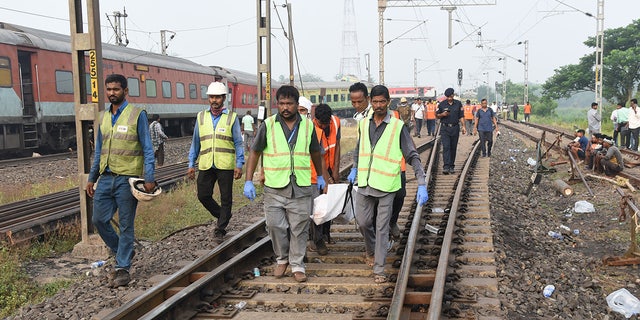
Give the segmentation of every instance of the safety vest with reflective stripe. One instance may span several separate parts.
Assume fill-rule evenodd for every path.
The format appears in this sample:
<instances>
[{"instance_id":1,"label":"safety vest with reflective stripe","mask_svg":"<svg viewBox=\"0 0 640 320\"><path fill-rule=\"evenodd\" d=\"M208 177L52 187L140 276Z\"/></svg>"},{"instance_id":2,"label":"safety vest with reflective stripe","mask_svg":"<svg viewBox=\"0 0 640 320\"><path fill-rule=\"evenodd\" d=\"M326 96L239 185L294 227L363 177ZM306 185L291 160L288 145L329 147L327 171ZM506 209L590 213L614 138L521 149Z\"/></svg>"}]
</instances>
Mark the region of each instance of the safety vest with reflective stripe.
<instances>
[{"instance_id":1,"label":"safety vest with reflective stripe","mask_svg":"<svg viewBox=\"0 0 640 320\"><path fill-rule=\"evenodd\" d=\"M401 164L401 171L404 172L406 171L406 162L403 156ZM391 113L395 116L394 117L400 120L402 120L398 111L396 110L395 110Z\"/></svg>"},{"instance_id":2,"label":"safety vest with reflective stripe","mask_svg":"<svg viewBox=\"0 0 640 320\"><path fill-rule=\"evenodd\" d=\"M198 166L199 170L207 170L211 168L215 165L215 168L222 170L232 170L235 168L236 156L232 132L232 127L237 118L236 112L222 113L216 127L214 128L210 110L203 110L197 114L197 122L201 146L199 154Z\"/></svg>"},{"instance_id":3,"label":"safety vest with reflective stripe","mask_svg":"<svg viewBox=\"0 0 640 320\"><path fill-rule=\"evenodd\" d=\"M358 187L364 187L368 186L384 192L394 192L400 189L401 185L401 163L403 156L400 144L400 137L403 123L394 117L390 117L390 121L386 126L381 136L374 147L372 146L369 137L370 120L359 122L359 129L360 135L358 169Z\"/></svg>"},{"instance_id":4,"label":"safety vest with reflective stripe","mask_svg":"<svg viewBox=\"0 0 640 320\"><path fill-rule=\"evenodd\" d=\"M142 146L139 141L137 129L138 118L143 110L130 104L124 108L113 126L110 111L103 112L102 122L100 128L102 136L102 145L100 157L100 174L104 173L107 167L115 174L131 176L142 176L144 160Z\"/></svg>"},{"instance_id":5,"label":"safety vest with reflective stripe","mask_svg":"<svg viewBox=\"0 0 640 320\"><path fill-rule=\"evenodd\" d=\"M467 120L472 120L473 118L473 106L471 105L466 105L463 107L464 113L464 119Z\"/></svg>"},{"instance_id":6,"label":"safety vest with reflective stripe","mask_svg":"<svg viewBox=\"0 0 640 320\"><path fill-rule=\"evenodd\" d=\"M291 134L297 134L296 142L291 151L288 141L288 137L285 137L283 130L280 123L275 121L276 114L265 120L267 145L263 151L263 166L265 177L265 185L272 188L282 188L288 185L290 181L290 175L294 174L297 185L302 187L311 185L311 160L309 148L314 127L312 121L303 117L293 133Z\"/></svg>"},{"instance_id":7,"label":"safety vest with reflective stripe","mask_svg":"<svg viewBox=\"0 0 640 320\"><path fill-rule=\"evenodd\" d=\"M337 142L337 132L340 127L340 119L336 116L332 114L330 124L331 127L329 136L325 136L324 131L321 127L315 125L317 120L314 120L314 124L317 136L320 143L324 150L324 156L323 154L325 168L331 168L332 172L337 169L332 167L335 162L335 150ZM312 160L311 162L312 182L314 185L317 181L317 173L314 166Z\"/></svg>"},{"instance_id":8,"label":"safety vest with reflective stripe","mask_svg":"<svg viewBox=\"0 0 640 320\"><path fill-rule=\"evenodd\" d=\"M432 120L436 119L436 113L437 105L433 103L428 103L426 109L426 119L428 120Z\"/></svg>"}]
</instances>

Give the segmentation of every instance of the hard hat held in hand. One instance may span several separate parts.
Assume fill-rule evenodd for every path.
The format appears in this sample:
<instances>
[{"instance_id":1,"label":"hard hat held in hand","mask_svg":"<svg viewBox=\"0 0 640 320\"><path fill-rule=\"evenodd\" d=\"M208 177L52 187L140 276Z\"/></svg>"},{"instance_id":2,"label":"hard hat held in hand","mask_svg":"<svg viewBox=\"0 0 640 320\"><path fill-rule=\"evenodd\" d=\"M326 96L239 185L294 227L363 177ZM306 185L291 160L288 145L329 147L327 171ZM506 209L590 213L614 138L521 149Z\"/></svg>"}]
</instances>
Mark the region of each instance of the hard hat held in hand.
<instances>
[{"instance_id":1,"label":"hard hat held in hand","mask_svg":"<svg viewBox=\"0 0 640 320\"><path fill-rule=\"evenodd\" d=\"M208 87L206 94L209 95L225 95L227 94L227 90L225 85L223 84L225 83L217 82L212 82Z\"/></svg>"},{"instance_id":2,"label":"hard hat held in hand","mask_svg":"<svg viewBox=\"0 0 640 320\"><path fill-rule=\"evenodd\" d=\"M162 189L157 184L154 190L150 193L146 192L144 186L145 182L144 179L138 178L129 178L129 183L131 187L131 191L135 198L141 201L149 201L153 199L162 193Z\"/></svg>"}]
</instances>

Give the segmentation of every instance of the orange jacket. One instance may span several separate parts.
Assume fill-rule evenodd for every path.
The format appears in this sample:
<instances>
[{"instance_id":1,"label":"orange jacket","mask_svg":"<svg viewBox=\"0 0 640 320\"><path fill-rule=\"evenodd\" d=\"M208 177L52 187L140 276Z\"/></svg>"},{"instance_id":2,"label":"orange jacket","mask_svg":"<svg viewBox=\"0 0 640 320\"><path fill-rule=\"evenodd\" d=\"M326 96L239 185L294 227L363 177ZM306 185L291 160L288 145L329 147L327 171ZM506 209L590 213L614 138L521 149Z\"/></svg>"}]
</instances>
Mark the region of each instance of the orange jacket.
<instances>
[{"instance_id":1,"label":"orange jacket","mask_svg":"<svg viewBox=\"0 0 640 320\"><path fill-rule=\"evenodd\" d=\"M434 103L428 103L426 109L426 119L429 120L435 120L436 118L436 113L437 105Z\"/></svg>"},{"instance_id":2,"label":"orange jacket","mask_svg":"<svg viewBox=\"0 0 640 320\"><path fill-rule=\"evenodd\" d=\"M530 114L531 112L531 106L530 104L526 104L524 107L524 114Z\"/></svg>"},{"instance_id":3,"label":"orange jacket","mask_svg":"<svg viewBox=\"0 0 640 320\"><path fill-rule=\"evenodd\" d=\"M463 110L464 108L464 119L467 120L473 120L473 106L471 105L464 105Z\"/></svg>"},{"instance_id":4,"label":"orange jacket","mask_svg":"<svg viewBox=\"0 0 640 320\"><path fill-rule=\"evenodd\" d=\"M337 133L340 126L340 119L336 116L332 114L330 124L330 131L329 136L326 136L324 131L319 125L316 119L313 120L317 136L319 140L320 144L324 150L324 168L335 170L337 168L333 168L335 161L335 149L338 142L337 139ZM311 161L312 184L317 183L317 173L314 166Z\"/></svg>"}]
</instances>

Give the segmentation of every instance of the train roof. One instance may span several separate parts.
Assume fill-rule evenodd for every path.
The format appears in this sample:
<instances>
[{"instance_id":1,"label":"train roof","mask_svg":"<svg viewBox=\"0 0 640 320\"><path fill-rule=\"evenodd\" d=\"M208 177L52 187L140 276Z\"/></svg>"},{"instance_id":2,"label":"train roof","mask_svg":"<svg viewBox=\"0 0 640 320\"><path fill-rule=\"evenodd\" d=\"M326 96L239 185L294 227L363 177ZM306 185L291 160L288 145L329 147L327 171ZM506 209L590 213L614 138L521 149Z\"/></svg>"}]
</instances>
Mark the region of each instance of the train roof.
<instances>
[{"instance_id":1,"label":"train roof","mask_svg":"<svg viewBox=\"0 0 640 320\"><path fill-rule=\"evenodd\" d=\"M104 59L129 62L193 72L213 75L214 71L210 68L182 58L170 56L110 44L102 43L102 54ZM71 37L67 35L1 22L0 23L0 43L36 48L53 51L71 53Z\"/></svg>"},{"instance_id":2,"label":"train roof","mask_svg":"<svg viewBox=\"0 0 640 320\"><path fill-rule=\"evenodd\" d=\"M346 81L331 81L327 82L306 82L303 84L305 90L316 90L324 88L325 89L347 89L356 82ZM364 81L363 82L367 87L371 88L373 85ZM299 85L296 83L297 87Z\"/></svg>"}]
</instances>

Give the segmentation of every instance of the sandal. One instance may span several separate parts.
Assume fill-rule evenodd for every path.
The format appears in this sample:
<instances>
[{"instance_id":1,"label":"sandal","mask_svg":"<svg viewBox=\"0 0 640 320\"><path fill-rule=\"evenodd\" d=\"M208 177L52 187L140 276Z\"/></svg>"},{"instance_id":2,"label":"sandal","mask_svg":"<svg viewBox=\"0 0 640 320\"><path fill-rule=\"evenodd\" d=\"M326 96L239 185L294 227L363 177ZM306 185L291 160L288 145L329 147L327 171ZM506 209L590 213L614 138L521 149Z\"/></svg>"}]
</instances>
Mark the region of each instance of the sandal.
<instances>
[{"instance_id":1,"label":"sandal","mask_svg":"<svg viewBox=\"0 0 640 320\"><path fill-rule=\"evenodd\" d=\"M370 256L365 253L365 262L369 267L373 267L375 261L375 257L374 255Z\"/></svg>"},{"instance_id":2,"label":"sandal","mask_svg":"<svg viewBox=\"0 0 640 320\"><path fill-rule=\"evenodd\" d=\"M388 281L387 276L383 274L377 274L375 275L374 276L374 282L380 284L380 283L384 283Z\"/></svg>"}]
</instances>

